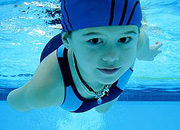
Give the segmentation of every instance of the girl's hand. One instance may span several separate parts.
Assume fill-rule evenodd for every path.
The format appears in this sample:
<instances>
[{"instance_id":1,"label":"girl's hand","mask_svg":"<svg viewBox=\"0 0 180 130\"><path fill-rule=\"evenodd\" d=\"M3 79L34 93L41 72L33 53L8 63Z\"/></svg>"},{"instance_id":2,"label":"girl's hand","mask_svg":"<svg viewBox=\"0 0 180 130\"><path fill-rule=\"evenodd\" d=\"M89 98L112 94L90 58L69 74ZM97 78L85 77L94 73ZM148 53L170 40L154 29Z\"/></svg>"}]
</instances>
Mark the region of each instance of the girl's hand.
<instances>
[{"instance_id":1,"label":"girl's hand","mask_svg":"<svg viewBox=\"0 0 180 130\"><path fill-rule=\"evenodd\" d=\"M152 45L148 47L150 48L148 49L144 52L140 54L139 54L137 58L138 58L138 60L153 61L156 56L162 52L163 51L159 48L162 46L162 43L158 42L156 42L156 45Z\"/></svg>"}]
</instances>

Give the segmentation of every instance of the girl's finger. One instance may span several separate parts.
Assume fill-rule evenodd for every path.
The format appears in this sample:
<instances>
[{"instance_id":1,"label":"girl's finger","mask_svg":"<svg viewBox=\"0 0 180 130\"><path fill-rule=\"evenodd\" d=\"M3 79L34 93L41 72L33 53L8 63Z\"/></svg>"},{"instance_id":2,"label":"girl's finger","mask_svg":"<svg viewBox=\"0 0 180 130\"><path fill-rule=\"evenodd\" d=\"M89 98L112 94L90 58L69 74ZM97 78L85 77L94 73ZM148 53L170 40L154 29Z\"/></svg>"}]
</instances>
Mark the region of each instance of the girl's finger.
<instances>
[{"instance_id":1,"label":"girl's finger","mask_svg":"<svg viewBox=\"0 0 180 130\"><path fill-rule=\"evenodd\" d=\"M156 48L155 46L156 50L160 48L162 45L162 43L158 42L156 42Z\"/></svg>"}]
</instances>

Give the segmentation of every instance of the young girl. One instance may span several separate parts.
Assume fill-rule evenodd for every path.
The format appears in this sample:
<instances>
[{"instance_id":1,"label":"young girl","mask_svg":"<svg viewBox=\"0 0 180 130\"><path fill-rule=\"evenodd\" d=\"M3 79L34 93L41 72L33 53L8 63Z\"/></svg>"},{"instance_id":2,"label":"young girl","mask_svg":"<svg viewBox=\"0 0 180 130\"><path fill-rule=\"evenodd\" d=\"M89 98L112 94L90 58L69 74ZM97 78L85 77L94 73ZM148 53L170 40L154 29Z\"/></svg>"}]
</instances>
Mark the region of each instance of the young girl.
<instances>
[{"instance_id":1,"label":"young girl","mask_svg":"<svg viewBox=\"0 0 180 130\"><path fill-rule=\"evenodd\" d=\"M84 112L94 108L99 112L106 112L117 100L125 87L133 71L133 68L136 58L144 60L153 60L161 51L160 49L161 43L157 42L155 46L149 47L149 40L141 25L142 16L140 4L138 0L65 0L61 0L61 9L62 13L61 20L63 30L60 34L56 36L48 43L43 51L40 64L31 80L27 82L24 86L12 91L8 96L7 100L10 106L19 111L28 111L33 109L54 106L59 106L71 112Z\"/></svg>"}]
</instances>

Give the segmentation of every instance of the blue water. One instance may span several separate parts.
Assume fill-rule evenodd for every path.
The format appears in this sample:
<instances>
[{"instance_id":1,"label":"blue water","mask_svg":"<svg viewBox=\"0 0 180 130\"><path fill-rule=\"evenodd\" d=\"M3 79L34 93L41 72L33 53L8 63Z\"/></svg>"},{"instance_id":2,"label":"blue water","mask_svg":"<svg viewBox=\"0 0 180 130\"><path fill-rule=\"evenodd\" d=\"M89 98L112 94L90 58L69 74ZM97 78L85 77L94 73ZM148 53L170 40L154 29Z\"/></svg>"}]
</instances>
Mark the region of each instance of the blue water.
<instances>
[{"instance_id":1,"label":"blue water","mask_svg":"<svg viewBox=\"0 0 180 130\"><path fill-rule=\"evenodd\" d=\"M162 48L163 52L152 62L148 61L141 61L137 60L135 66L134 73L128 85L122 98L123 102L117 102L107 114L100 114L92 110L83 114L72 114L65 111L60 108L56 107L37 110L27 113L19 113L10 108L5 101L0 101L0 130L12 130L16 129L21 130L89 130L120 130L176 130L180 129L180 63L180 27L180 1L176 0L167 1L169 0L141 0L141 4L143 8L143 22L145 25L146 31L150 38L150 44L155 44L156 41L161 41L163 44ZM2 88L10 88L22 86L25 82L31 78L39 63L39 58L42 50L46 43L54 36L60 32L58 28L62 27L58 24L54 25L50 22L59 17L58 14L51 18L47 10L52 10L59 7L58 2L54 0L45 0L41 2L28 0L1 0L0 2L0 94L5 93L5 89L1 89Z\"/></svg>"}]
</instances>

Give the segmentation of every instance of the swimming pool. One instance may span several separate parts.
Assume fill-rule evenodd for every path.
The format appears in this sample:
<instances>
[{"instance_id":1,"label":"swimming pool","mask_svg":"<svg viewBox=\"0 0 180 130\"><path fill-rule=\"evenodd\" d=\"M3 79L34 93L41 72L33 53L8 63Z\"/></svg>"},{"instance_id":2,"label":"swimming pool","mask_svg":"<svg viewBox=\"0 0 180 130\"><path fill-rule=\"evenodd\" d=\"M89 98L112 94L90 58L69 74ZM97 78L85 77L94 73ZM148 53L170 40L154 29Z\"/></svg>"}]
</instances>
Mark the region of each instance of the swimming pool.
<instances>
[{"instance_id":1,"label":"swimming pool","mask_svg":"<svg viewBox=\"0 0 180 130\"><path fill-rule=\"evenodd\" d=\"M163 45L162 49L163 51L153 62L137 61L135 65L134 73L125 91L121 97L120 101L116 103L108 113L104 114L97 113L93 110L82 114L73 114L56 107L38 110L27 113L18 113L11 109L4 100L8 91L12 88L20 87L28 80L32 77L32 75L39 63L40 54L44 46L52 37L60 32L57 28L61 28L59 24L54 25L59 15L57 11L58 6L58 2L53 0L45 0L42 2L27 0L1 0L0 3L0 57L0 113L0 130L12 130L16 129L21 130L77 130L120 130L176 130L180 129L180 62L180 42L179 38L180 34L179 22L180 18L180 2L177 0L166 1L168 0L141 0L144 18L143 22L146 24L146 30L150 38L150 43L153 44L157 41L161 41Z\"/></svg>"}]
</instances>

